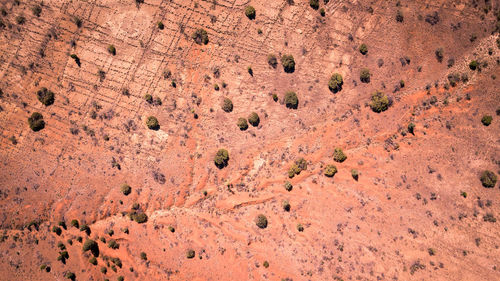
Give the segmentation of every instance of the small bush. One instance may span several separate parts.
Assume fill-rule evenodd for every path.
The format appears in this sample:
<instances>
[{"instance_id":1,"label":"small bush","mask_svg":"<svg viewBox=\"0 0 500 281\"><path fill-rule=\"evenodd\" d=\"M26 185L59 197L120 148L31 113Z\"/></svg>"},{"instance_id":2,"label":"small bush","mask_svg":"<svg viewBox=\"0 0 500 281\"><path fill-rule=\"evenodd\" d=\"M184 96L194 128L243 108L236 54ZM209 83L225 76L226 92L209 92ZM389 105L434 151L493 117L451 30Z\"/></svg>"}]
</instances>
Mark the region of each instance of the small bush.
<instances>
[{"instance_id":1,"label":"small bush","mask_svg":"<svg viewBox=\"0 0 500 281\"><path fill-rule=\"evenodd\" d=\"M295 92L291 91L288 91L285 95L284 101L287 108L296 109L298 108L298 98Z\"/></svg>"},{"instance_id":2,"label":"small bush","mask_svg":"<svg viewBox=\"0 0 500 281\"><path fill-rule=\"evenodd\" d=\"M124 277L122 276L118 276L117 279L117 281L124 281Z\"/></svg>"},{"instance_id":3,"label":"small bush","mask_svg":"<svg viewBox=\"0 0 500 281\"><path fill-rule=\"evenodd\" d=\"M293 186L288 180L286 183L285 181L284 187L286 190L290 192L293 188Z\"/></svg>"},{"instance_id":4,"label":"small bush","mask_svg":"<svg viewBox=\"0 0 500 281\"><path fill-rule=\"evenodd\" d=\"M397 22L402 22L404 21L404 17L402 11L400 10L398 10L396 14L396 18L395 16Z\"/></svg>"},{"instance_id":5,"label":"small bush","mask_svg":"<svg viewBox=\"0 0 500 281\"><path fill-rule=\"evenodd\" d=\"M145 252L141 252L140 255L142 260L147 261L148 257L147 259L147 254Z\"/></svg>"},{"instance_id":6,"label":"small bush","mask_svg":"<svg viewBox=\"0 0 500 281\"><path fill-rule=\"evenodd\" d=\"M487 213L487 214L483 216L483 220L486 222L488 222L495 223L497 221L493 214L491 213Z\"/></svg>"},{"instance_id":7,"label":"small bush","mask_svg":"<svg viewBox=\"0 0 500 281\"><path fill-rule=\"evenodd\" d=\"M282 64L285 72L288 73L293 73L295 69L295 64L294 57L291 55L283 55L281 59Z\"/></svg>"},{"instance_id":8,"label":"small bush","mask_svg":"<svg viewBox=\"0 0 500 281\"><path fill-rule=\"evenodd\" d=\"M335 148L334 152L333 157L335 161L340 163L346 160L347 158L348 157L344 154L342 149L340 148Z\"/></svg>"},{"instance_id":9,"label":"small bush","mask_svg":"<svg viewBox=\"0 0 500 281\"><path fill-rule=\"evenodd\" d=\"M95 240L87 239L83 245L82 248L83 251L86 252L90 250L92 254L96 257L99 255L99 248L97 242L93 241Z\"/></svg>"},{"instance_id":10,"label":"small bush","mask_svg":"<svg viewBox=\"0 0 500 281\"><path fill-rule=\"evenodd\" d=\"M154 130L158 130L160 127L159 123L156 117L152 116L149 116L146 121L146 124L149 129Z\"/></svg>"},{"instance_id":11,"label":"small bush","mask_svg":"<svg viewBox=\"0 0 500 281\"><path fill-rule=\"evenodd\" d=\"M265 215L261 214L256 217L255 222L258 227L262 229L265 229L267 227L268 223L267 217Z\"/></svg>"},{"instance_id":12,"label":"small bush","mask_svg":"<svg viewBox=\"0 0 500 281\"><path fill-rule=\"evenodd\" d=\"M248 121L252 126L257 127L259 125L260 121L260 119L257 113L253 112L248 116Z\"/></svg>"},{"instance_id":13,"label":"small bush","mask_svg":"<svg viewBox=\"0 0 500 281\"><path fill-rule=\"evenodd\" d=\"M114 56L115 54L116 56L116 49L114 45L109 45L108 48L108 52Z\"/></svg>"},{"instance_id":14,"label":"small bush","mask_svg":"<svg viewBox=\"0 0 500 281\"><path fill-rule=\"evenodd\" d=\"M56 233L58 236L61 235L62 231L60 227L54 226L52 228L52 232Z\"/></svg>"},{"instance_id":15,"label":"small bush","mask_svg":"<svg viewBox=\"0 0 500 281\"><path fill-rule=\"evenodd\" d=\"M408 132L414 135L415 124L411 122L409 123L407 129L408 127Z\"/></svg>"},{"instance_id":16,"label":"small bush","mask_svg":"<svg viewBox=\"0 0 500 281\"><path fill-rule=\"evenodd\" d=\"M119 245L120 247L119 243L115 242L117 241L113 239L111 240L109 240L108 243L108 247L112 249L119 249Z\"/></svg>"},{"instance_id":17,"label":"small bush","mask_svg":"<svg viewBox=\"0 0 500 281\"><path fill-rule=\"evenodd\" d=\"M31 129L36 132L41 130L45 127L45 123L43 119L43 115L38 112L34 112L28 119L28 123Z\"/></svg>"},{"instance_id":18,"label":"small bush","mask_svg":"<svg viewBox=\"0 0 500 281\"><path fill-rule=\"evenodd\" d=\"M147 222L148 218L148 217L145 213L141 212L136 212L134 211L129 214L129 215L131 219L140 224Z\"/></svg>"},{"instance_id":19,"label":"small bush","mask_svg":"<svg viewBox=\"0 0 500 281\"><path fill-rule=\"evenodd\" d=\"M492 116L488 115L484 115L481 120L481 121L484 126L489 126L491 123L493 119Z\"/></svg>"},{"instance_id":20,"label":"small bush","mask_svg":"<svg viewBox=\"0 0 500 281\"><path fill-rule=\"evenodd\" d=\"M42 7L39 5L34 5L36 6L32 7L32 12L34 16L39 17L40 17L42 11Z\"/></svg>"},{"instance_id":21,"label":"small bush","mask_svg":"<svg viewBox=\"0 0 500 281\"><path fill-rule=\"evenodd\" d=\"M443 49L441 48L437 48L435 52L436 58L438 61L439 62L441 63L442 62L444 57L443 53Z\"/></svg>"},{"instance_id":22,"label":"small bush","mask_svg":"<svg viewBox=\"0 0 500 281\"><path fill-rule=\"evenodd\" d=\"M15 20L16 20L17 24L22 25L26 22L26 20L24 16L20 15L21 16L17 16Z\"/></svg>"},{"instance_id":23,"label":"small bush","mask_svg":"<svg viewBox=\"0 0 500 281\"><path fill-rule=\"evenodd\" d=\"M221 169L227 166L228 164L229 158L229 154L227 150L225 149L219 149L214 158L214 162L216 166L220 169Z\"/></svg>"},{"instance_id":24,"label":"small bush","mask_svg":"<svg viewBox=\"0 0 500 281\"><path fill-rule=\"evenodd\" d=\"M469 68L472 70L476 70L478 68L479 64L476 60L474 60L469 63Z\"/></svg>"},{"instance_id":25,"label":"small bush","mask_svg":"<svg viewBox=\"0 0 500 281\"><path fill-rule=\"evenodd\" d=\"M303 232L304 230L304 229L303 225L299 223L298 225L297 223L297 229L299 232Z\"/></svg>"},{"instance_id":26,"label":"small bush","mask_svg":"<svg viewBox=\"0 0 500 281\"><path fill-rule=\"evenodd\" d=\"M72 272L66 272L64 276L65 276L65 278L69 279L74 281L76 279L76 275Z\"/></svg>"},{"instance_id":27,"label":"small bush","mask_svg":"<svg viewBox=\"0 0 500 281\"><path fill-rule=\"evenodd\" d=\"M334 73L331 77L328 83L328 86L331 92L336 93L342 90L343 80L343 79L342 75L338 73Z\"/></svg>"},{"instance_id":28,"label":"small bush","mask_svg":"<svg viewBox=\"0 0 500 281\"><path fill-rule=\"evenodd\" d=\"M126 196L128 196L131 192L131 187L127 184L122 184L121 188L121 192Z\"/></svg>"},{"instance_id":29,"label":"small bush","mask_svg":"<svg viewBox=\"0 0 500 281\"><path fill-rule=\"evenodd\" d=\"M203 29L202 28L198 28L197 30L193 32L192 37L192 38L195 42L195 43L199 45L204 44L204 45L208 44L209 41L207 32Z\"/></svg>"},{"instance_id":30,"label":"small bush","mask_svg":"<svg viewBox=\"0 0 500 281\"><path fill-rule=\"evenodd\" d=\"M168 230L173 233L175 232L175 228L172 226L168 226Z\"/></svg>"},{"instance_id":31,"label":"small bush","mask_svg":"<svg viewBox=\"0 0 500 281\"><path fill-rule=\"evenodd\" d=\"M285 199L282 203L282 206L285 211L289 212L291 208L291 207L290 203L286 200Z\"/></svg>"},{"instance_id":32,"label":"small bush","mask_svg":"<svg viewBox=\"0 0 500 281\"><path fill-rule=\"evenodd\" d=\"M151 104L153 103L153 99L152 95L148 94L147 93L144 97L144 99L147 103Z\"/></svg>"},{"instance_id":33,"label":"small bush","mask_svg":"<svg viewBox=\"0 0 500 281\"><path fill-rule=\"evenodd\" d=\"M430 256L434 256L436 254L436 250L432 248L428 248L428 252Z\"/></svg>"},{"instance_id":34,"label":"small bush","mask_svg":"<svg viewBox=\"0 0 500 281\"><path fill-rule=\"evenodd\" d=\"M319 9L319 0L310 0L309 3L311 8L313 8L315 10Z\"/></svg>"},{"instance_id":35,"label":"small bush","mask_svg":"<svg viewBox=\"0 0 500 281\"><path fill-rule=\"evenodd\" d=\"M247 6L245 9L245 15L251 20L255 19L256 15L256 11L254 7L250 6Z\"/></svg>"},{"instance_id":36,"label":"small bush","mask_svg":"<svg viewBox=\"0 0 500 281\"><path fill-rule=\"evenodd\" d=\"M71 54L70 56L80 68L81 65L81 62L79 57L75 54Z\"/></svg>"},{"instance_id":37,"label":"small bush","mask_svg":"<svg viewBox=\"0 0 500 281\"><path fill-rule=\"evenodd\" d=\"M484 187L488 188L492 188L496 185L497 179L497 177L495 173L491 171L487 170L486 170L481 173L480 179L483 186Z\"/></svg>"},{"instance_id":38,"label":"small bush","mask_svg":"<svg viewBox=\"0 0 500 281\"><path fill-rule=\"evenodd\" d=\"M74 219L73 219L70 224L72 224L70 225L76 228L79 228L79 224L78 220Z\"/></svg>"},{"instance_id":39,"label":"small bush","mask_svg":"<svg viewBox=\"0 0 500 281\"><path fill-rule=\"evenodd\" d=\"M320 10L320 14L323 18L326 14L326 12L324 8L321 8Z\"/></svg>"},{"instance_id":40,"label":"small bush","mask_svg":"<svg viewBox=\"0 0 500 281\"><path fill-rule=\"evenodd\" d=\"M378 91L374 93L373 93L371 98L370 107L373 111L379 113L384 111L388 109L390 104L388 97L384 94Z\"/></svg>"},{"instance_id":41,"label":"small bush","mask_svg":"<svg viewBox=\"0 0 500 281\"><path fill-rule=\"evenodd\" d=\"M93 265L97 265L98 263L97 259L95 258L97 257L92 257L89 259L89 263L91 263Z\"/></svg>"},{"instance_id":42,"label":"small bush","mask_svg":"<svg viewBox=\"0 0 500 281\"><path fill-rule=\"evenodd\" d=\"M264 267L267 268L269 267L269 262L268 261L264 261L263 264Z\"/></svg>"},{"instance_id":43,"label":"small bush","mask_svg":"<svg viewBox=\"0 0 500 281\"><path fill-rule=\"evenodd\" d=\"M330 164L326 166L324 171L324 175L328 177L333 177L337 172L337 170L336 166Z\"/></svg>"},{"instance_id":44,"label":"small bush","mask_svg":"<svg viewBox=\"0 0 500 281\"><path fill-rule=\"evenodd\" d=\"M367 68L363 68L362 70L361 68L360 75L360 81L364 83L369 83L370 81L371 76L370 72Z\"/></svg>"},{"instance_id":45,"label":"small bush","mask_svg":"<svg viewBox=\"0 0 500 281\"><path fill-rule=\"evenodd\" d=\"M275 69L277 68L278 62L276 56L272 54L269 54L267 58L267 61L270 66Z\"/></svg>"},{"instance_id":46,"label":"small bush","mask_svg":"<svg viewBox=\"0 0 500 281\"><path fill-rule=\"evenodd\" d=\"M228 98L224 98L223 103L222 101L221 107L224 111L228 113L231 112L232 112L233 108L233 104L231 100Z\"/></svg>"},{"instance_id":47,"label":"small bush","mask_svg":"<svg viewBox=\"0 0 500 281\"><path fill-rule=\"evenodd\" d=\"M157 23L158 28L161 30L165 29L164 28L164 26L163 21L162 23L161 21Z\"/></svg>"},{"instance_id":48,"label":"small bush","mask_svg":"<svg viewBox=\"0 0 500 281\"><path fill-rule=\"evenodd\" d=\"M244 118L239 118L237 122L237 126L243 131L248 129L248 124L246 119Z\"/></svg>"},{"instance_id":49,"label":"small bush","mask_svg":"<svg viewBox=\"0 0 500 281\"><path fill-rule=\"evenodd\" d=\"M195 257L195 251L192 249L188 249L186 252L186 257L189 259L191 259Z\"/></svg>"},{"instance_id":50,"label":"small bush","mask_svg":"<svg viewBox=\"0 0 500 281\"><path fill-rule=\"evenodd\" d=\"M278 97L277 94L273 93L272 96L273 101L276 102L278 101Z\"/></svg>"},{"instance_id":51,"label":"small bush","mask_svg":"<svg viewBox=\"0 0 500 281\"><path fill-rule=\"evenodd\" d=\"M355 169L352 169L351 172L351 174L354 180L358 181L359 176L359 172Z\"/></svg>"},{"instance_id":52,"label":"small bush","mask_svg":"<svg viewBox=\"0 0 500 281\"><path fill-rule=\"evenodd\" d=\"M361 44L359 48L359 52L363 55L366 55L368 53L368 49L366 44Z\"/></svg>"},{"instance_id":53,"label":"small bush","mask_svg":"<svg viewBox=\"0 0 500 281\"><path fill-rule=\"evenodd\" d=\"M82 226L81 224L80 231L84 232L88 235L90 235L91 231L91 230L88 225L84 224Z\"/></svg>"}]
</instances>

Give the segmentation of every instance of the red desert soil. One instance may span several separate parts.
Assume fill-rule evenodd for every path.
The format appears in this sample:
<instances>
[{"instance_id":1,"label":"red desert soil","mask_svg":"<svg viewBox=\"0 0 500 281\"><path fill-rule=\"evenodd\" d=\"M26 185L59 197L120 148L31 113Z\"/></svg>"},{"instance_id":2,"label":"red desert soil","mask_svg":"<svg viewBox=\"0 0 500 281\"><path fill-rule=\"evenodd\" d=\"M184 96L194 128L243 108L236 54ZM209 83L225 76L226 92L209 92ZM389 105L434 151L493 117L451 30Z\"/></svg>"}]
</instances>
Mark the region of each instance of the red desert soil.
<instances>
[{"instance_id":1,"label":"red desert soil","mask_svg":"<svg viewBox=\"0 0 500 281\"><path fill-rule=\"evenodd\" d=\"M500 173L500 5L498 1L279 0L275 1L98 0L94 1L47 0L43 1L3 0L0 9L0 280L359 280L500 280L500 179L488 189L479 178L486 169L498 178ZM237 125L239 117L247 119L255 111L261 122L242 131ZM342 89L334 94L327 83L334 72L343 75ZM227 166L218 168L213 160L219 148L229 151ZM370 107L373 92L383 92L382 108L378 114ZM293 90L298 98L297 110L285 106L285 93ZM292 55L296 64L293 72L285 73L281 56ZM208 44L197 44L192 36L199 28L207 32ZM308 166L290 179L289 171L301 157ZM342 162L334 161L335 148L341 148L348 159ZM34 111L43 115L44 127L38 122L27 123ZM157 118L160 128L148 129L146 122L151 115ZM372 73L368 83L361 82L360 71L365 67ZM266 228L257 227L256 219L261 213L268 219ZM324 176L328 165L335 165L338 172L332 177ZM220 107L226 97L232 101L232 111ZM247 6L255 7L255 18L245 16ZM89 238L97 244L85 252L84 245ZM269 54L276 56L276 68L267 63ZM360 53L360 44L367 44L367 54ZM124 184L131 186L130 194L121 191ZM284 189L287 181L294 187L290 190Z\"/></svg>"}]
</instances>

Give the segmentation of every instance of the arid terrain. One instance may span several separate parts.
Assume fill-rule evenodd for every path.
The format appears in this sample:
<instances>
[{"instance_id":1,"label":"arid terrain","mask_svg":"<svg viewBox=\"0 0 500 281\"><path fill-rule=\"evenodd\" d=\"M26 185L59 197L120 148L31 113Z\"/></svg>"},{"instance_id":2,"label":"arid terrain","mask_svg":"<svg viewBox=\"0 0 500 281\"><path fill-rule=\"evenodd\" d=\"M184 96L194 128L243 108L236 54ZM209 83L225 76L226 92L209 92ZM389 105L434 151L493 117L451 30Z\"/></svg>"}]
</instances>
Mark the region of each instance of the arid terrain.
<instances>
[{"instance_id":1,"label":"arid terrain","mask_svg":"<svg viewBox=\"0 0 500 281\"><path fill-rule=\"evenodd\" d=\"M0 280L8 280L351 280L500 280L500 152L500 2L496 0L310 0L46 0L42 1L0 0Z\"/></svg>"}]
</instances>

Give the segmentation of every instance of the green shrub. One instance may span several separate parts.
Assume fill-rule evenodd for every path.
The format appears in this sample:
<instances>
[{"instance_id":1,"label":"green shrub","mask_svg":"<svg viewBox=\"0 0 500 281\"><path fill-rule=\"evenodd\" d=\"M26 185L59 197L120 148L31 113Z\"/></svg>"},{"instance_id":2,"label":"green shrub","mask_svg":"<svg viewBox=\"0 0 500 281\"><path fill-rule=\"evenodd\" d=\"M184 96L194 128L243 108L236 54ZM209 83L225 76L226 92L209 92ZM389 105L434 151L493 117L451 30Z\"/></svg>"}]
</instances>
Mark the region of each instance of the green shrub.
<instances>
[{"instance_id":1,"label":"green shrub","mask_svg":"<svg viewBox=\"0 0 500 281\"><path fill-rule=\"evenodd\" d=\"M287 108L296 109L298 108L298 98L295 92L291 91L287 91L285 95L284 101Z\"/></svg>"},{"instance_id":2,"label":"green shrub","mask_svg":"<svg viewBox=\"0 0 500 281\"><path fill-rule=\"evenodd\" d=\"M251 6L247 6L245 9L245 15L251 20L255 19L256 13L256 12L255 8Z\"/></svg>"},{"instance_id":3,"label":"green shrub","mask_svg":"<svg viewBox=\"0 0 500 281\"><path fill-rule=\"evenodd\" d=\"M142 260L147 261L147 254L145 252L141 252L140 255Z\"/></svg>"},{"instance_id":4,"label":"green shrub","mask_svg":"<svg viewBox=\"0 0 500 281\"><path fill-rule=\"evenodd\" d=\"M497 221L493 214L491 213L487 213L483 216L483 220L486 222L490 222L495 223Z\"/></svg>"},{"instance_id":5,"label":"green shrub","mask_svg":"<svg viewBox=\"0 0 500 281\"><path fill-rule=\"evenodd\" d=\"M252 77L254 73L253 74L253 70L251 66L248 66L247 69L248 72Z\"/></svg>"},{"instance_id":6,"label":"green shrub","mask_svg":"<svg viewBox=\"0 0 500 281\"><path fill-rule=\"evenodd\" d=\"M361 44L359 48L359 52L364 55L366 55L368 53L368 49L366 44Z\"/></svg>"},{"instance_id":7,"label":"green shrub","mask_svg":"<svg viewBox=\"0 0 500 281\"><path fill-rule=\"evenodd\" d=\"M294 57L291 55L283 55L281 59L282 64L285 72L288 73L293 73L295 69L295 64Z\"/></svg>"},{"instance_id":8,"label":"green shrub","mask_svg":"<svg viewBox=\"0 0 500 281\"><path fill-rule=\"evenodd\" d=\"M69 279L74 281L76 279L76 275L72 272L66 272L64 276L65 276L65 278Z\"/></svg>"},{"instance_id":9,"label":"green shrub","mask_svg":"<svg viewBox=\"0 0 500 281\"><path fill-rule=\"evenodd\" d=\"M218 84L214 84L214 89L215 91L219 91L220 89L219 85Z\"/></svg>"},{"instance_id":10,"label":"green shrub","mask_svg":"<svg viewBox=\"0 0 500 281\"><path fill-rule=\"evenodd\" d=\"M359 172L355 169L351 169L351 174L353 178L353 179L357 181L359 177Z\"/></svg>"},{"instance_id":11,"label":"green shrub","mask_svg":"<svg viewBox=\"0 0 500 281\"><path fill-rule=\"evenodd\" d=\"M276 69L276 68L278 64L278 62L276 56L272 54L269 54L267 58L267 61L270 66L275 69Z\"/></svg>"},{"instance_id":12,"label":"green shrub","mask_svg":"<svg viewBox=\"0 0 500 281\"><path fill-rule=\"evenodd\" d=\"M436 250L432 248L428 248L428 252L430 256L434 256L436 254Z\"/></svg>"},{"instance_id":13,"label":"green shrub","mask_svg":"<svg viewBox=\"0 0 500 281\"><path fill-rule=\"evenodd\" d=\"M120 247L119 243L115 242L117 241L113 239L111 240L109 240L108 243L108 247L112 249L119 249L119 245Z\"/></svg>"},{"instance_id":14,"label":"green shrub","mask_svg":"<svg viewBox=\"0 0 500 281\"><path fill-rule=\"evenodd\" d=\"M303 232L304 230L304 229L303 225L299 223L298 225L297 223L297 229L299 232Z\"/></svg>"},{"instance_id":15,"label":"green shrub","mask_svg":"<svg viewBox=\"0 0 500 281\"><path fill-rule=\"evenodd\" d=\"M100 271L102 272L100 273L106 274L107 272L107 268L103 266L104 267L101 267Z\"/></svg>"},{"instance_id":16,"label":"green shrub","mask_svg":"<svg viewBox=\"0 0 500 281\"><path fill-rule=\"evenodd\" d=\"M400 10L398 10L396 14L396 21L398 22L402 22L404 21L404 17L402 11Z\"/></svg>"},{"instance_id":17,"label":"green shrub","mask_svg":"<svg viewBox=\"0 0 500 281\"><path fill-rule=\"evenodd\" d=\"M478 68L479 64L476 60L474 60L469 63L469 68L472 70L476 70Z\"/></svg>"},{"instance_id":18,"label":"green shrub","mask_svg":"<svg viewBox=\"0 0 500 281\"><path fill-rule=\"evenodd\" d=\"M221 169L227 166L228 164L229 158L229 154L227 150L225 149L219 149L216 154L214 158L214 162L216 166L220 169Z\"/></svg>"},{"instance_id":19,"label":"green shrub","mask_svg":"<svg viewBox=\"0 0 500 281\"><path fill-rule=\"evenodd\" d=\"M186 257L189 259L191 259L195 257L195 251L192 249L188 249L186 252Z\"/></svg>"},{"instance_id":20,"label":"green shrub","mask_svg":"<svg viewBox=\"0 0 500 281\"><path fill-rule=\"evenodd\" d=\"M399 84L400 86L400 88L404 88L405 86L405 81L404 80L400 80Z\"/></svg>"},{"instance_id":21,"label":"green shrub","mask_svg":"<svg viewBox=\"0 0 500 281\"><path fill-rule=\"evenodd\" d=\"M390 104L389 100L387 96L381 92L377 91L378 92L373 93L371 98L370 107L373 111L379 113L384 111L388 109Z\"/></svg>"},{"instance_id":22,"label":"green shrub","mask_svg":"<svg viewBox=\"0 0 500 281\"><path fill-rule=\"evenodd\" d=\"M371 76L370 72L367 68L363 68L362 70L361 68L360 75L360 81L364 83L369 83L370 81Z\"/></svg>"},{"instance_id":23,"label":"green shrub","mask_svg":"<svg viewBox=\"0 0 500 281\"><path fill-rule=\"evenodd\" d=\"M39 17L40 17L42 11L42 7L41 6L37 4L37 6L36 4L33 8L32 6L32 12L34 16Z\"/></svg>"},{"instance_id":24,"label":"green shrub","mask_svg":"<svg viewBox=\"0 0 500 281\"><path fill-rule=\"evenodd\" d=\"M252 126L257 127L259 125L260 121L260 119L257 113L253 112L248 116L248 121Z\"/></svg>"},{"instance_id":25,"label":"green shrub","mask_svg":"<svg viewBox=\"0 0 500 281\"><path fill-rule=\"evenodd\" d=\"M324 8L321 8L320 10L320 14L323 18L326 14L326 12Z\"/></svg>"},{"instance_id":26,"label":"green shrub","mask_svg":"<svg viewBox=\"0 0 500 281\"><path fill-rule=\"evenodd\" d=\"M289 212L291 208L291 207L290 203L286 200L285 199L282 203L282 206L285 211Z\"/></svg>"},{"instance_id":27,"label":"green shrub","mask_svg":"<svg viewBox=\"0 0 500 281\"><path fill-rule=\"evenodd\" d=\"M487 170L486 170L482 172L480 178L482 185L487 188L492 188L496 185L497 179L497 177L495 173L491 171Z\"/></svg>"},{"instance_id":28,"label":"green shrub","mask_svg":"<svg viewBox=\"0 0 500 281\"><path fill-rule=\"evenodd\" d=\"M288 181L286 181L284 185L285 189L290 192L293 188L293 185Z\"/></svg>"},{"instance_id":29,"label":"green shrub","mask_svg":"<svg viewBox=\"0 0 500 281\"><path fill-rule=\"evenodd\" d=\"M246 119L244 118L239 118L237 122L237 126L241 129L240 130L244 131L244 130L248 129L248 124Z\"/></svg>"},{"instance_id":30,"label":"green shrub","mask_svg":"<svg viewBox=\"0 0 500 281\"><path fill-rule=\"evenodd\" d=\"M224 98L223 103L222 101L221 107L224 111L228 113L231 112L232 112L233 108L233 104L231 100L228 98Z\"/></svg>"},{"instance_id":31,"label":"green shrub","mask_svg":"<svg viewBox=\"0 0 500 281\"><path fill-rule=\"evenodd\" d=\"M488 115L484 115L481 120L482 124L485 126L489 126L491 124L492 120L492 116Z\"/></svg>"},{"instance_id":32,"label":"green shrub","mask_svg":"<svg viewBox=\"0 0 500 281\"><path fill-rule=\"evenodd\" d=\"M168 226L168 230L173 233L175 232L175 228L172 226Z\"/></svg>"},{"instance_id":33,"label":"green shrub","mask_svg":"<svg viewBox=\"0 0 500 281\"><path fill-rule=\"evenodd\" d=\"M262 229L265 229L267 227L268 223L267 217L265 215L261 214L256 217L255 222L258 227Z\"/></svg>"},{"instance_id":34,"label":"green shrub","mask_svg":"<svg viewBox=\"0 0 500 281\"><path fill-rule=\"evenodd\" d=\"M201 28L199 28L195 30L192 35L192 39L199 45L203 44L207 45L209 41L207 32L203 29Z\"/></svg>"},{"instance_id":35,"label":"green shrub","mask_svg":"<svg viewBox=\"0 0 500 281\"><path fill-rule=\"evenodd\" d=\"M108 48L108 52L114 56L115 54L116 56L116 49L114 45L109 45Z\"/></svg>"},{"instance_id":36,"label":"green shrub","mask_svg":"<svg viewBox=\"0 0 500 281\"><path fill-rule=\"evenodd\" d=\"M52 228L52 232L56 233L58 236L61 235L62 231L60 227L54 226Z\"/></svg>"},{"instance_id":37,"label":"green shrub","mask_svg":"<svg viewBox=\"0 0 500 281\"><path fill-rule=\"evenodd\" d=\"M129 215L131 219L140 224L147 222L148 218L146 214L142 212L138 212L134 211L129 214Z\"/></svg>"},{"instance_id":38,"label":"green shrub","mask_svg":"<svg viewBox=\"0 0 500 281\"><path fill-rule=\"evenodd\" d=\"M442 62L444 57L443 50L442 48L437 48L435 52L436 58L438 61L439 62L441 63Z\"/></svg>"},{"instance_id":39,"label":"green shrub","mask_svg":"<svg viewBox=\"0 0 500 281\"><path fill-rule=\"evenodd\" d=\"M70 224L72 224L70 225L76 228L79 228L79 224L78 220L74 219L73 219Z\"/></svg>"},{"instance_id":40,"label":"green shrub","mask_svg":"<svg viewBox=\"0 0 500 281\"><path fill-rule=\"evenodd\" d=\"M17 24L22 25L26 22L26 21L25 17L20 15L21 16L17 16L16 19Z\"/></svg>"},{"instance_id":41,"label":"green shrub","mask_svg":"<svg viewBox=\"0 0 500 281\"><path fill-rule=\"evenodd\" d=\"M111 260L114 264L120 268L122 268L122 262L120 258L116 257L112 258L111 259Z\"/></svg>"},{"instance_id":42,"label":"green shrub","mask_svg":"<svg viewBox=\"0 0 500 281\"><path fill-rule=\"evenodd\" d=\"M89 263L91 263L93 265L97 265L98 263L97 259L95 258L97 257L92 257L89 259Z\"/></svg>"},{"instance_id":43,"label":"green shrub","mask_svg":"<svg viewBox=\"0 0 500 281\"><path fill-rule=\"evenodd\" d=\"M335 161L340 163L346 160L347 158L348 157L344 154L342 149L340 148L335 148L333 156L333 158Z\"/></svg>"},{"instance_id":44,"label":"green shrub","mask_svg":"<svg viewBox=\"0 0 500 281\"><path fill-rule=\"evenodd\" d=\"M319 0L309 0L310 7L316 10L319 8Z\"/></svg>"},{"instance_id":45,"label":"green shrub","mask_svg":"<svg viewBox=\"0 0 500 281\"><path fill-rule=\"evenodd\" d=\"M408 132L414 135L415 124L411 122L408 124Z\"/></svg>"},{"instance_id":46,"label":"green shrub","mask_svg":"<svg viewBox=\"0 0 500 281\"><path fill-rule=\"evenodd\" d=\"M122 276L118 276L117 279L117 281L124 281L124 277Z\"/></svg>"},{"instance_id":47,"label":"green shrub","mask_svg":"<svg viewBox=\"0 0 500 281\"><path fill-rule=\"evenodd\" d=\"M153 98L152 95L148 94L147 93L144 97L144 100L150 104L154 103L153 102Z\"/></svg>"},{"instance_id":48,"label":"green shrub","mask_svg":"<svg viewBox=\"0 0 500 281\"><path fill-rule=\"evenodd\" d=\"M326 166L324 171L324 175L328 177L333 177L337 172L337 170L336 166L330 164Z\"/></svg>"},{"instance_id":49,"label":"green shrub","mask_svg":"<svg viewBox=\"0 0 500 281\"><path fill-rule=\"evenodd\" d=\"M75 54L71 54L70 56L80 68L81 65L81 62L79 57Z\"/></svg>"},{"instance_id":50,"label":"green shrub","mask_svg":"<svg viewBox=\"0 0 500 281\"><path fill-rule=\"evenodd\" d=\"M128 184L124 183L126 184L122 184L121 188L121 192L126 196L128 196L131 192L131 188Z\"/></svg>"},{"instance_id":51,"label":"green shrub","mask_svg":"<svg viewBox=\"0 0 500 281\"><path fill-rule=\"evenodd\" d=\"M269 262L268 261L264 261L263 264L264 267L267 268L269 267Z\"/></svg>"},{"instance_id":52,"label":"green shrub","mask_svg":"<svg viewBox=\"0 0 500 281\"><path fill-rule=\"evenodd\" d=\"M91 239L87 239L83 245L82 248L83 251L86 252L90 250L92 254L96 257L100 256L99 255L99 250L98 243Z\"/></svg>"},{"instance_id":53,"label":"green shrub","mask_svg":"<svg viewBox=\"0 0 500 281\"><path fill-rule=\"evenodd\" d=\"M161 30L165 29L164 28L164 26L163 22L159 21L157 24L158 28Z\"/></svg>"},{"instance_id":54,"label":"green shrub","mask_svg":"<svg viewBox=\"0 0 500 281\"><path fill-rule=\"evenodd\" d=\"M342 75L338 73L334 73L331 77L328 83L328 86L331 92L336 93L342 90L343 80L343 79Z\"/></svg>"},{"instance_id":55,"label":"green shrub","mask_svg":"<svg viewBox=\"0 0 500 281\"><path fill-rule=\"evenodd\" d=\"M34 112L28 119L28 122L31 129L36 132L41 130L45 127L45 123L43 119L43 115L42 114L38 112Z\"/></svg>"},{"instance_id":56,"label":"green shrub","mask_svg":"<svg viewBox=\"0 0 500 281\"><path fill-rule=\"evenodd\" d=\"M307 161L303 158L299 158L299 159L295 161L295 162L290 168L288 172L288 174L289 178L293 178L296 175L300 174L301 171L307 169Z\"/></svg>"},{"instance_id":57,"label":"green shrub","mask_svg":"<svg viewBox=\"0 0 500 281\"><path fill-rule=\"evenodd\" d=\"M154 130L158 130L160 127L159 123L156 117L152 116L149 116L146 121L146 124L149 129Z\"/></svg>"}]
</instances>

